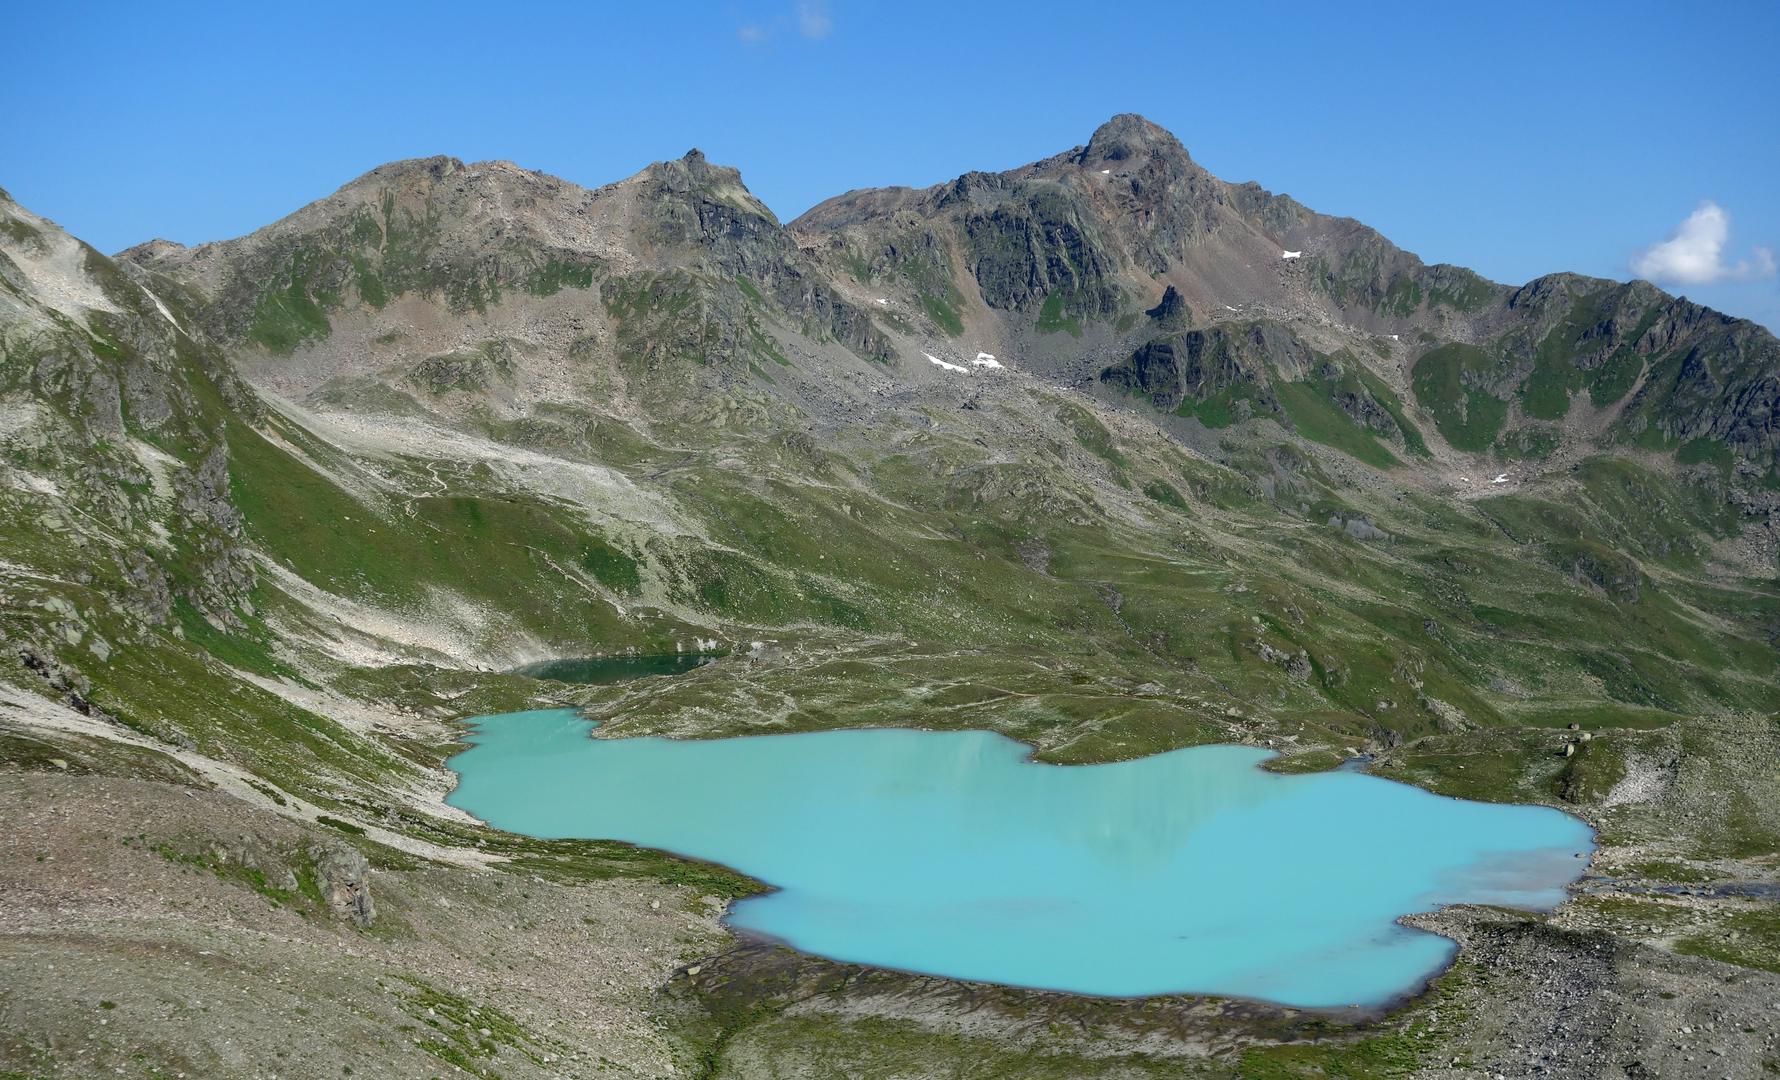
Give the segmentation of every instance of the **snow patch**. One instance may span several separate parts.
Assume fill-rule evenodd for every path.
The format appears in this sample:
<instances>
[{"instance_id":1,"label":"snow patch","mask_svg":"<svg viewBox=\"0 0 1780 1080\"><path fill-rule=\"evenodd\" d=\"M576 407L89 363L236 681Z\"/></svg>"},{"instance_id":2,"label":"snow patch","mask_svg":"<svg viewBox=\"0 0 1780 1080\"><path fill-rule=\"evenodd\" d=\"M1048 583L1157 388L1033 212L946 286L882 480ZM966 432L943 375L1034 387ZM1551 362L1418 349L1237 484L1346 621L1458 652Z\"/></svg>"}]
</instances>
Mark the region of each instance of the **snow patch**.
<instances>
[{"instance_id":1,"label":"snow patch","mask_svg":"<svg viewBox=\"0 0 1780 1080\"><path fill-rule=\"evenodd\" d=\"M1003 369L1004 365L999 362L994 355L984 352L979 352L971 362L975 366L979 366L988 369Z\"/></svg>"},{"instance_id":2,"label":"snow patch","mask_svg":"<svg viewBox=\"0 0 1780 1080\"><path fill-rule=\"evenodd\" d=\"M1298 259L1302 257L1303 251L1282 250L1282 258L1288 260Z\"/></svg>"},{"instance_id":3,"label":"snow patch","mask_svg":"<svg viewBox=\"0 0 1780 1080\"><path fill-rule=\"evenodd\" d=\"M951 363L927 353L922 354L934 365L946 370L956 372L967 373L969 369L964 366Z\"/></svg>"},{"instance_id":4,"label":"snow patch","mask_svg":"<svg viewBox=\"0 0 1780 1080\"><path fill-rule=\"evenodd\" d=\"M1498 474L1494 479L1490 480L1492 484L1502 484L1509 483L1510 479L1507 473Z\"/></svg>"},{"instance_id":5,"label":"snow patch","mask_svg":"<svg viewBox=\"0 0 1780 1080\"><path fill-rule=\"evenodd\" d=\"M889 302L887 298L880 297L876 299L876 303L883 306L888 306Z\"/></svg>"}]
</instances>

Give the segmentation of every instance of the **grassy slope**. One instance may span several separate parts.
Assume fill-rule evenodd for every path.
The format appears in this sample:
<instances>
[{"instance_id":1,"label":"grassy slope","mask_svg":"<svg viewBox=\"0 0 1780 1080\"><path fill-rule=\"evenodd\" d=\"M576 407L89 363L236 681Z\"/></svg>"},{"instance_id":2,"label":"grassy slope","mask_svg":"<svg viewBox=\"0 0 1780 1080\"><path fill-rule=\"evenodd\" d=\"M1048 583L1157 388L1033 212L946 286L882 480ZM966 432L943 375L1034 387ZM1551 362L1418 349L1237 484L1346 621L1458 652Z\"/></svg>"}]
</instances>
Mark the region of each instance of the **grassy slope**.
<instances>
[{"instance_id":1,"label":"grassy slope","mask_svg":"<svg viewBox=\"0 0 1780 1080\"><path fill-rule=\"evenodd\" d=\"M680 679L580 692L594 713L621 731L693 735L899 723L994 728L1035 743L1050 760L1094 762L1228 738L1292 740L1319 766L1330 749L1362 744L1387 753L1380 769L1452 795L1567 802L1592 810L1635 760L1680 745L1723 774L1724 815L1660 825L1681 864L1780 846L1774 815L1712 739L1714 718L1780 712L1767 633L1780 611L1775 583L1734 579L1711 562L1710 546L1737 526L1722 500L1614 457L1586 462L1570 490L1455 506L1416 496L1383 504L1299 464L1262 495L1253 459L1216 467L1157 437L1118 436L1078 406L1059 407L1017 464L985 464L969 423L955 419L892 451L871 440L786 456L751 432L708 437L657 487L703 531L689 536L602 533L580 512L477 471L380 464L392 476L351 493L334 481L356 464L284 419L245 419L225 407L195 359L187 358L194 428L226 433L232 493L255 549L320 588L385 611L432 617L438 585L500 618L490 637L526 633L566 653L660 649L691 634L783 642L782 658L715 664ZM664 875L722 895L748 887L731 875L609 845L539 845L425 818L398 804L390 791L427 774L450 748L366 734L255 679L442 715L514 706L551 689L525 680L397 666L358 667L278 635L314 615L264 576L240 625L227 627L183 606L170 624L143 627L112 609L124 586L118 561L140 538L79 527L81 508L9 488L0 545L33 576L9 579L8 635L57 642L60 661L92 678L90 700L139 733L227 760L318 806L439 843L494 845L540 875ZM1486 447L1507 405L1466 383L1488 358L1453 350L1416 367L1416 392L1453 445ZM1318 394L1281 398L1299 433L1382 465L1398 460ZM1323 524L1334 513L1363 513L1393 539L1365 544ZM649 484L655 452L644 440L611 463ZM1583 755L1564 760L1554 752L1571 722L1598 736ZM1264 660L1261 646L1311 658L1305 679ZM179 436L142 430L144 436L195 461ZM114 645L107 659L90 648L93 635ZM184 553L166 556L178 581Z\"/></svg>"}]
</instances>

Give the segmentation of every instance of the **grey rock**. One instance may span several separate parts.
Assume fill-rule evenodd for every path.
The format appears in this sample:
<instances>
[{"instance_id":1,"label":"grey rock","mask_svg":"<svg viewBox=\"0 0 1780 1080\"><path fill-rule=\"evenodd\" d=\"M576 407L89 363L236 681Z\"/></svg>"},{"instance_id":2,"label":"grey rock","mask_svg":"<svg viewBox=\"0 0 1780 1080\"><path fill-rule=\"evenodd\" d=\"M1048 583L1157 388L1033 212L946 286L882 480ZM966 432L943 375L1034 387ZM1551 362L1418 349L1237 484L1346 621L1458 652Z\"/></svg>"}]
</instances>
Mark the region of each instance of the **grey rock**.
<instances>
[{"instance_id":1,"label":"grey rock","mask_svg":"<svg viewBox=\"0 0 1780 1080\"><path fill-rule=\"evenodd\" d=\"M371 893L369 864L363 854L352 848L341 845L317 846L310 849L324 901L334 914L361 927L369 927L375 919L375 908Z\"/></svg>"}]
</instances>

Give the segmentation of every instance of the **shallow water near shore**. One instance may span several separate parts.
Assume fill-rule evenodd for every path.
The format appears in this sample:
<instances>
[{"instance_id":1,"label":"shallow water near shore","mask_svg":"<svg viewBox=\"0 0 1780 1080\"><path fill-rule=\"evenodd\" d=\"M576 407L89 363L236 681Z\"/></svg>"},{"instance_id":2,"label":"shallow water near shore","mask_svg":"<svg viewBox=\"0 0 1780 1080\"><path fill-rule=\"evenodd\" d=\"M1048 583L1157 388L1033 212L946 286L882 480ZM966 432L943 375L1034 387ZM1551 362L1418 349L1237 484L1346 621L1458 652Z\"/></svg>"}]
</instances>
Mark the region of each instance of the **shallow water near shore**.
<instances>
[{"instance_id":1,"label":"shallow water near shore","mask_svg":"<svg viewBox=\"0 0 1780 1080\"><path fill-rule=\"evenodd\" d=\"M729 923L833 959L973 980L1108 996L1198 993L1256 998L1299 1007L1377 1006L1414 991L1451 961L1453 942L1394 923L1398 916L1456 902L1552 908L1585 868L1594 840L1586 824L1555 809L1465 802L1352 771L1284 776L1257 768L1269 752L1241 746L1196 747L1110 765L1058 766L1032 762L1026 746L993 733L876 729L709 740L591 739L592 724L566 708L478 718L467 749L448 762L460 779L448 801L498 828L538 837L619 840L724 864L778 888L735 904Z\"/></svg>"}]
</instances>

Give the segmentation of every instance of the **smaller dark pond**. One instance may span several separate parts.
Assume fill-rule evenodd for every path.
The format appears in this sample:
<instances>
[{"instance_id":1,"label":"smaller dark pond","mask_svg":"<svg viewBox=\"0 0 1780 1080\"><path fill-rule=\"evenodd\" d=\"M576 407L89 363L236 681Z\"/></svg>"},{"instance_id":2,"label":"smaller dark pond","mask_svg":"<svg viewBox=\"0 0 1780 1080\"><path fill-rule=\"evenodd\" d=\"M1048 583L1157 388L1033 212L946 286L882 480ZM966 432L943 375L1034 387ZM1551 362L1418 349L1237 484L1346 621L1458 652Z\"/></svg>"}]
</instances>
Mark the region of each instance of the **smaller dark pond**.
<instances>
[{"instance_id":1,"label":"smaller dark pond","mask_svg":"<svg viewBox=\"0 0 1780 1080\"><path fill-rule=\"evenodd\" d=\"M514 669L514 673L535 678L582 684L609 684L647 676L683 673L718 658L720 654L702 653L665 654L592 657L551 660L527 665Z\"/></svg>"}]
</instances>

